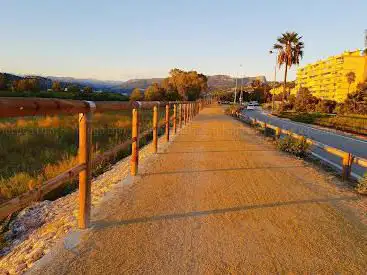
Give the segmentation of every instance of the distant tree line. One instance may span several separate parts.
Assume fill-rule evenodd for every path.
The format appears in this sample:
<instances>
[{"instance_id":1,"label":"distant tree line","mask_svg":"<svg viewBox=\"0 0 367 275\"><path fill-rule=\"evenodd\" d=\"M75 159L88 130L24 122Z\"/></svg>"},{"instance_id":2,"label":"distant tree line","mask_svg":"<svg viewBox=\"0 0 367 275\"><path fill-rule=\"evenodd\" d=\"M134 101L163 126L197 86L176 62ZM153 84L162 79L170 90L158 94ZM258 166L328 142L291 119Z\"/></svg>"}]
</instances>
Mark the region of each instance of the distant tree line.
<instances>
[{"instance_id":1,"label":"distant tree line","mask_svg":"<svg viewBox=\"0 0 367 275\"><path fill-rule=\"evenodd\" d=\"M46 90L45 86L48 86L44 83L50 80L43 80L39 77L18 77L15 79L9 79L6 74L0 72L0 91L28 92L39 92L43 90ZM71 83L62 83L59 81L53 81L51 88L52 92L64 92L64 91L76 93L82 92L89 93L93 92L92 88L88 86L82 86L77 84Z\"/></svg>"},{"instance_id":2,"label":"distant tree line","mask_svg":"<svg viewBox=\"0 0 367 275\"><path fill-rule=\"evenodd\" d=\"M268 84L256 79L252 81L249 85L237 87L237 103L242 93L242 102L254 101L258 101L259 103L263 103L271 101L271 96L270 92L271 88ZM235 91L231 90L232 91L224 90L217 90L211 93L221 101L228 101L233 102L234 100Z\"/></svg>"},{"instance_id":3,"label":"distant tree line","mask_svg":"<svg viewBox=\"0 0 367 275\"><path fill-rule=\"evenodd\" d=\"M177 69L172 69L169 74L169 77L165 78L161 83L154 83L148 87L143 91L137 88L134 89L130 96L130 100L135 101L143 100L150 101L166 101L187 100L192 101L198 99L206 93L208 89L207 80L206 76L195 71L185 71Z\"/></svg>"},{"instance_id":4,"label":"distant tree line","mask_svg":"<svg viewBox=\"0 0 367 275\"><path fill-rule=\"evenodd\" d=\"M53 98L100 101L102 100L109 101L126 101L129 99L127 96L115 93L105 92L95 93L91 87L87 86L83 86L73 83L62 83L59 81L53 81L50 89L45 88L45 86L44 79L37 77L19 77L8 74L0 73L0 97L30 97Z\"/></svg>"}]
</instances>

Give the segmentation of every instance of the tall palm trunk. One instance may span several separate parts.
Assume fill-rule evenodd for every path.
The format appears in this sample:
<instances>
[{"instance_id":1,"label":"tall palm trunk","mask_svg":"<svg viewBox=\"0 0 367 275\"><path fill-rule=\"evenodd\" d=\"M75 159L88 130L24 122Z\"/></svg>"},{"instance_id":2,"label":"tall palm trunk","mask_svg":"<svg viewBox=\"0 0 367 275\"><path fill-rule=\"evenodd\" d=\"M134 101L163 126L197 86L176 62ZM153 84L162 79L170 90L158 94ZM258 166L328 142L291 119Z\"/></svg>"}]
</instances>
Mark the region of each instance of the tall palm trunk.
<instances>
[{"instance_id":1,"label":"tall palm trunk","mask_svg":"<svg viewBox=\"0 0 367 275\"><path fill-rule=\"evenodd\" d=\"M282 102L284 102L285 98L286 91L287 75L288 65L288 61L286 61L285 66L284 77L283 92L282 98Z\"/></svg>"}]
</instances>

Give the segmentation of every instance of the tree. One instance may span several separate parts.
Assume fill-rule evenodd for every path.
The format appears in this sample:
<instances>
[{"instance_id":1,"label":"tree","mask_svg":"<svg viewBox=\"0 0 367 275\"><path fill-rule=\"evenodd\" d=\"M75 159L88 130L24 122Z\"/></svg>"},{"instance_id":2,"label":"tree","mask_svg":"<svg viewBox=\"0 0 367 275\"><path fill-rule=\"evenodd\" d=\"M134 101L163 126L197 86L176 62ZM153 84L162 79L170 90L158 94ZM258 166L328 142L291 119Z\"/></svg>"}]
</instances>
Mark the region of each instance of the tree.
<instances>
[{"instance_id":1,"label":"tree","mask_svg":"<svg viewBox=\"0 0 367 275\"><path fill-rule=\"evenodd\" d=\"M26 79L22 79L14 81L12 85L14 90L20 92L28 91L32 91L35 92L40 90L40 84L38 79L34 78L24 78Z\"/></svg>"},{"instance_id":2,"label":"tree","mask_svg":"<svg viewBox=\"0 0 367 275\"><path fill-rule=\"evenodd\" d=\"M80 91L80 87L78 85L72 84L74 85L70 85L67 87L67 91L73 93L79 93Z\"/></svg>"},{"instance_id":3,"label":"tree","mask_svg":"<svg viewBox=\"0 0 367 275\"><path fill-rule=\"evenodd\" d=\"M186 72L178 69L174 69L170 71L170 76L163 81L162 86L169 91L177 91L181 99L186 100L195 100L204 94L207 90L207 78L206 76L195 71L190 71Z\"/></svg>"},{"instance_id":4,"label":"tree","mask_svg":"<svg viewBox=\"0 0 367 275\"><path fill-rule=\"evenodd\" d=\"M330 100L320 100L316 106L315 111L321 113L329 113L327 114L333 113L334 110L337 104L336 101Z\"/></svg>"},{"instance_id":5,"label":"tree","mask_svg":"<svg viewBox=\"0 0 367 275\"><path fill-rule=\"evenodd\" d=\"M55 92L60 92L61 90L61 85L59 81L53 81L52 86L52 90Z\"/></svg>"},{"instance_id":6,"label":"tree","mask_svg":"<svg viewBox=\"0 0 367 275\"><path fill-rule=\"evenodd\" d=\"M261 81L257 79L256 79L251 82L251 86L254 88L258 88L261 87Z\"/></svg>"},{"instance_id":7,"label":"tree","mask_svg":"<svg viewBox=\"0 0 367 275\"><path fill-rule=\"evenodd\" d=\"M7 80L4 74L0 73L0 90L5 90L7 87Z\"/></svg>"},{"instance_id":8,"label":"tree","mask_svg":"<svg viewBox=\"0 0 367 275\"><path fill-rule=\"evenodd\" d=\"M308 112L315 111L316 105L318 103L318 99L312 95L312 93L306 88L300 88L298 91L294 104L294 109L298 112Z\"/></svg>"},{"instance_id":9,"label":"tree","mask_svg":"<svg viewBox=\"0 0 367 275\"><path fill-rule=\"evenodd\" d=\"M356 91L350 94L348 94L347 98L344 103L341 109L342 112L351 113L362 114L366 114L367 112L367 83L362 83L358 84L357 89Z\"/></svg>"},{"instance_id":10,"label":"tree","mask_svg":"<svg viewBox=\"0 0 367 275\"><path fill-rule=\"evenodd\" d=\"M351 84L355 82L356 77L355 73L351 71L352 72L348 72L346 75L347 81L349 85L348 86L348 96L350 92L350 88Z\"/></svg>"},{"instance_id":11,"label":"tree","mask_svg":"<svg viewBox=\"0 0 367 275\"><path fill-rule=\"evenodd\" d=\"M160 87L158 83L154 83L146 89L144 93L144 99L147 101L160 101L164 100L165 96L165 92L163 88Z\"/></svg>"},{"instance_id":12,"label":"tree","mask_svg":"<svg viewBox=\"0 0 367 275\"><path fill-rule=\"evenodd\" d=\"M86 93L90 93L88 94L93 93L93 91L92 87L88 86L86 86L86 88L85 86L83 90L85 94Z\"/></svg>"},{"instance_id":13,"label":"tree","mask_svg":"<svg viewBox=\"0 0 367 275\"><path fill-rule=\"evenodd\" d=\"M139 101L143 100L143 94L142 94L140 89L139 88L135 88L132 92L130 96L130 101Z\"/></svg>"},{"instance_id":14,"label":"tree","mask_svg":"<svg viewBox=\"0 0 367 275\"><path fill-rule=\"evenodd\" d=\"M283 91L284 95L286 92L287 76L288 68L291 68L292 65L298 65L300 60L303 56L304 43L301 41L302 37L298 33L294 32L285 32L281 36L277 38L277 43L272 47L278 51L278 57L277 62L279 66L285 65L284 76Z\"/></svg>"}]
</instances>

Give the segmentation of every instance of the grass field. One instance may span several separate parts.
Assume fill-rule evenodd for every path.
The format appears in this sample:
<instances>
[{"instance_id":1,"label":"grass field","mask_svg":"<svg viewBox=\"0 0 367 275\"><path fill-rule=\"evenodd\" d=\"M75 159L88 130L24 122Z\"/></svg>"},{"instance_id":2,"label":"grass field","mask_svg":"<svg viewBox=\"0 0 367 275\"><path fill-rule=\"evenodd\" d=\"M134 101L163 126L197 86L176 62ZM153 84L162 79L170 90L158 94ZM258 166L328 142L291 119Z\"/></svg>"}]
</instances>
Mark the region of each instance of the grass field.
<instances>
[{"instance_id":1,"label":"grass field","mask_svg":"<svg viewBox=\"0 0 367 275\"><path fill-rule=\"evenodd\" d=\"M46 117L36 117L13 119L0 119L0 203L17 196L52 178L71 167L77 164L78 138L78 116L48 116ZM93 155L103 152L126 140L131 137L131 115L130 111L113 112L93 115ZM152 110L142 112L140 132L152 127ZM75 182L66 185L49 196L58 197L68 193L75 188ZM109 164L105 164L95 168L94 173L95 175L104 171ZM130 148L116 156L116 161L130 154ZM160 110L160 120L164 120L164 110ZM142 140L141 145L145 144L148 140Z\"/></svg>"}]
</instances>

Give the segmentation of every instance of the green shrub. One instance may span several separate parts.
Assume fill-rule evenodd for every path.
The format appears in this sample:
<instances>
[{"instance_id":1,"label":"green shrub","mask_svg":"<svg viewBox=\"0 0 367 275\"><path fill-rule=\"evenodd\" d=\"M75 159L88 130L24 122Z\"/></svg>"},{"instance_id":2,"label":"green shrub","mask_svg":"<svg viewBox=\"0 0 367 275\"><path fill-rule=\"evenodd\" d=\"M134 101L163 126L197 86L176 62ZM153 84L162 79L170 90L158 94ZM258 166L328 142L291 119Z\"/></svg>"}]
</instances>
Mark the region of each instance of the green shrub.
<instances>
[{"instance_id":1,"label":"green shrub","mask_svg":"<svg viewBox=\"0 0 367 275\"><path fill-rule=\"evenodd\" d=\"M297 139L290 136L287 136L283 139L279 139L277 142L277 146L280 150L285 152L290 153L299 157L302 157L306 155L309 148L309 144L307 143L305 139Z\"/></svg>"},{"instance_id":2,"label":"green shrub","mask_svg":"<svg viewBox=\"0 0 367 275\"><path fill-rule=\"evenodd\" d=\"M358 193L367 195L367 174L366 174L363 179L359 181L357 186L356 189Z\"/></svg>"},{"instance_id":3,"label":"green shrub","mask_svg":"<svg viewBox=\"0 0 367 275\"><path fill-rule=\"evenodd\" d=\"M230 106L226 109L225 110L225 114L230 115L232 115L238 112L241 112L243 109L244 108L238 105L232 105Z\"/></svg>"}]
</instances>

